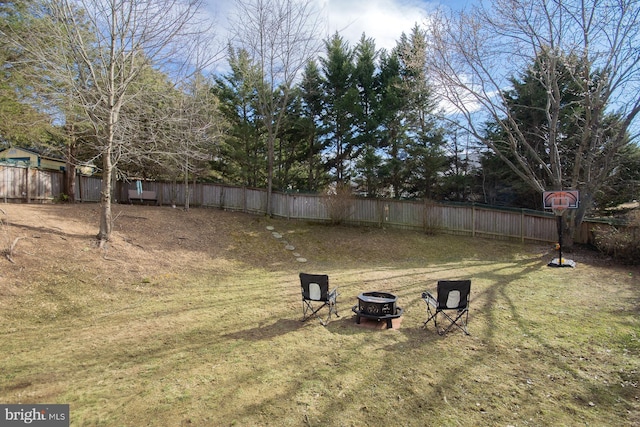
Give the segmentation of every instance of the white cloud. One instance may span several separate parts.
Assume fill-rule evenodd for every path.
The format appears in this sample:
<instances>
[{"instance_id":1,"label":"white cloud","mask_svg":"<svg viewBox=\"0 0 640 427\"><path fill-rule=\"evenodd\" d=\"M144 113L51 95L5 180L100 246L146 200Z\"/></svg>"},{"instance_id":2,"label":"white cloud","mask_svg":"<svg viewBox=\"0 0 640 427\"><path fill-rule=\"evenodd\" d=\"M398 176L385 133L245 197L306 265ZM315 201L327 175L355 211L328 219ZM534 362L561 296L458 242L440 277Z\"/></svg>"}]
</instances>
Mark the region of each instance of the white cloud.
<instances>
[{"instance_id":1,"label":"white cloud","mask_svg":"<svg viewBox=\"0 0 640 427\"><path fill-rule=\"evenodd\" d=\"M429 11L436 7L438 3L447 4L453 1L439 0L316 0L325 22L326 34L322 35L322 39L332 35L337 31L353 46L357 43L363 32L369 37L374 39L378 48L392 49L403 32L408 33L416 23L421 24ZM231 12L234 6L234 0L206 0L207 11L216 17L216 21L220 27L217 32L220 37L224 34L223 27L227 25L227 17ZM454 3L471 0L453 0Z\"/></svg>"},{"instance_id":2,"label":"white cloud","mask_svg":"<svg viewBox=\"0 0 640 427\"><path fill-rule=\"evenodd\" d=\"M377 47L389 50L394 47L403 32L408 33L415 24L422 24L426 17L429 10L434 4L422 1L374 0L320 0L327 26L327 36L333 35L337 31L349 42L352 47L358 42L362 34L374 39Z\"/></svg>"},{"instance_id":3,"label":"white cloud","mask_svg":"<svg viewBox=\"0 0 640 427\"><path fill-rule=\"evenodd\" d=\"M369 38L374 39L377 48L393 49L403 32L409 34L415 24L423 25L429 13L438 7L453 8L461 8L478 0L315 0L318 8L321 12L325 27L325 33L320 35L323 40L331 36L337 31L341 34L352 48L357 44L363 33ZM224 45L226 38L228 23L227 17L232 13L234 6L234 0L206 0L206 11L215 19L217 40ZM224 68L224 63L217 66Z\"/></svg>"}]
</instances>

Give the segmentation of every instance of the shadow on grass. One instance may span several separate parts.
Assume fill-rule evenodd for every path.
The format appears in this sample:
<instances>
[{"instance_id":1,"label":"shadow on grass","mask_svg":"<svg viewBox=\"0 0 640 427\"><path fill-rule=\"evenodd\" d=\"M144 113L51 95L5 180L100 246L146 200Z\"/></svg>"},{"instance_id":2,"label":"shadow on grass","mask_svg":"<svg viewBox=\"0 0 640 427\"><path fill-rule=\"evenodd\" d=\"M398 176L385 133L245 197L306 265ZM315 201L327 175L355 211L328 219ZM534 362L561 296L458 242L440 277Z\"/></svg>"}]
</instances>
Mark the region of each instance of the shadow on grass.
<instances>
[{"instance_id":1,"label":"shadow on grass","mask_svg":"<svg viewBox=\"0 0 640 427\"><path fill-rule=\"evenodd\" d=\"M455 385L463 383L473 377L473 370L494 364L496 350L502 345L496 333L501 327L494 314L500 299L505 297L509 302L508 286L539 269L543 265L539 257L533 257L508 264L504 267L473 274L472 281L487 281L493 284L478 292L472 287L469 322L470 337L466 337L458 329L443 336L438 335L433 329L425 328L422 321L416 325L404 325L397 331L406 338L392 343L383 347L389 366L396 366L398 358L431 357L433 352L441 352L442 363L435 367L438 371L427 391L415 397L411 405L416 411L427 412L438 412L442 402L447 402L447 394L451 400ZM329 326L330 332L346 334L375 334L381 331L363 329L350 325L353 319L344 319ZM398 289L401 293L405 293L405 309L416 309L424 303L417 294L407 302L406 298L416 291L415 282ZM427 274L411 273L413 277L425 277L424 281L428 287L431 280L435 282L440 275L444 277L456 273L456 269L450 266L435 272L431 271ZM332 414L349 409L340 402L334 402L337 407L327 408L325 413L319 420L321 424L336 421ZM486 326L482 329L474 328L474 319L478 315L486 318ZM526 325L521 316L515 317L514 328L526 331ZM478 346L478 341L485 346L483 351L470 350ZM517 314L517 307L510 303L513 314ZM448 346L455 346L455 352L447 351ZM507 269L510 273L505 275L500 272ZM548 351L553 352L553 348L548 345Z\"/></svg>"},{"instance_id":2,"label":"shadow on grass","mask_svg":"<svg viewBox=\"0 0 640 427\"><path fill-rule=\"evenodd\" d=\"M96 235L98 233L92 234L79 234L69 233L57 228L38 227L29 225L17 224L15 222L9 224L12 229L20 230L29 231L33 233L50 234L59 236L65 238L69 238L90 239L97 240Z\"/></svg>"},{"instance_id":3,"label":"shadow on grass","mask_svg":"<svg viewBox=\"0 0 640 427\"><path fill-rule=\"evenodd\" d=\"M222 337L230 339L237 339L251 341L269 340L298 330L304 327L305 323L299 320L289 319L279 319L272 323L263 322L257 327L228 334L221 335ZM312 321L314 319L310 319L308 322Z\"/></svg>"}]
</instances>

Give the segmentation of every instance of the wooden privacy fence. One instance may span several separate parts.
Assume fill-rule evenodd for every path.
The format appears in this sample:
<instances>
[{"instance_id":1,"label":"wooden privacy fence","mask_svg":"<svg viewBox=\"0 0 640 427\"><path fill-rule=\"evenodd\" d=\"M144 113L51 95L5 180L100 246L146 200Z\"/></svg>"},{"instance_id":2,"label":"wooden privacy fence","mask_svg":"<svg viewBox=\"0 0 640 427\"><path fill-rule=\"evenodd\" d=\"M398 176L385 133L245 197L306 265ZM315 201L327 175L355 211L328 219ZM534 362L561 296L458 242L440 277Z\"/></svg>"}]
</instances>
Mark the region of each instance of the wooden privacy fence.
<instances>
[{"instance_id":1,"label":"wooden privacy fence","mask_svg":"<svg viewBox=\"0 0 640 427\"><path fill-rule=\"evenodd\" d=\"M389 227L433 232L440 231L454 234L524 241L553 242L557 240L557 220L551 213L521 209L506 209L473 204L456 204L378 199L351 198L347 202L347 209L342 222L349 224L380 227ZM0 165L0 200L28 202L51 202L60 197L63 191L63 174L59 172ZM266 215L267 197L266 190L207 183L189 184L189 206L210 207ZM272 196L272 215L279 218L328 222L333 220L327 197L322 195L274 192ZM187 191L184 183L149 181L142 181L143 190L156 192L158 204L181 206L185 204ZM77 202L100 202L101 181L99 177L76 176L76 198ZM593 227L610 227L605 222L593 220L585 220L573 239L579 243L592 243ZM128 204L128 189L136 189L136 182L119 182L115 185L113 201Z\"/></svg>"},{"instance_id":2,"label":"wooden privacy fence","mask_svg":"<svg viewBox=\"0 0 640 427\"><path fill-rule=\"evenodd\" d=\"M63 174L54 172L43 171L38 169L0 165L0 199L5 202L16 200L24 201L29 203L34 202L38 202L49 201L60 195L63 189Z\"/></svg>"}]
</instances>

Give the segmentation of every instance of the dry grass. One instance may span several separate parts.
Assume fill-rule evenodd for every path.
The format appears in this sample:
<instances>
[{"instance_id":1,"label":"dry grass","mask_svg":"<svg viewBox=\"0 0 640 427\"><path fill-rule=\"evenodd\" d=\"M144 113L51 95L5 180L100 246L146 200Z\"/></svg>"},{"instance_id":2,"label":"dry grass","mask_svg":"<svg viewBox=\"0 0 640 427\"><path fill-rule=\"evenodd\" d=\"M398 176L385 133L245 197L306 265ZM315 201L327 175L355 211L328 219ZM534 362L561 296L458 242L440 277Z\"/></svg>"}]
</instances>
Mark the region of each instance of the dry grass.
<instances>
[{"instance_id":1,"label":"dry grass","mask_svg":"<svg viewBox=\"0 0 640 427\"><path fill-rule=\"evenodd\" d=\"M4 205L13 236L22 238L13 250L14 264L1 260L0 281L0 401L4 403L70 403L73 426L327 426L362 426L382 424L409 426L443 426L640 425L639 270L614 266L586 251L567 254L579 264L576 269L552 269L545 265L554 256L549 247L381 229L337 227L283 221L213 210L183 211L157 207L117 206L114 238L105 250L97 249L93 237L97 232L97 205ZM472 278L470 338L457 331L443 337L421 327L426 313L419 294L444 278ZM299 322L302 311L297 273L302 271L330 274L331 284L340 288L340 316L324 328L317 321ZM360 291L383 290L397 294L405 313L400 329L380 331L356 326L350 309ZM308 263L302 264L265 228L272 224Z\"/></svg>"}]
</instances>

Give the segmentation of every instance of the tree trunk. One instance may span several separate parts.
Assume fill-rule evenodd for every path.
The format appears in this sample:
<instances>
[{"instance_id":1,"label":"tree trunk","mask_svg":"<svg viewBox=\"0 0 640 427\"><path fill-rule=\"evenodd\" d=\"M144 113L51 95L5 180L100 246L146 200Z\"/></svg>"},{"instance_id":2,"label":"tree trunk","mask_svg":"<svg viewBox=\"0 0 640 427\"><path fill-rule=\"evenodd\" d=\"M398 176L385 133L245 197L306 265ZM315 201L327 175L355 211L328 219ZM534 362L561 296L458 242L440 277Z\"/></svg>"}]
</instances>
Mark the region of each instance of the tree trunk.
<instances>
[{"instance_id":1,"label":"tree trunk","mask_svg":"<svg viewBox=\"0 0 640 427\"><path fill-rule=\"evenodd\" d=\"M184 210L189 212L190 206L190 193L188 175L188 159L187 157L186 164L184 174L185 196Z\"/></svg>"},{"instance_id":2,"label":"tree trunk","mask_svg":"<svg viewBox=\"0 0 640 427\"><path fill-rule=\"evenodd\" d=\"M67 162L64 174L65 184L64 193L67 197L67 201L70 203L75 203L75 194L76 182L75 178L76 174L76 168L73 163Z\"/></svg>"},{"instance_id":3,"label":"tree trunk","mask_svg":"<svg viewBox=\"0 0 640 427\"><path fill-rule=\"evenodd\" d=\"M67 195L69 203L75 203L75 194L76 182L75 178L76 174L76 169L75 162L77 147L75 141L75 137L72 135L70 135L71 140L68 146L67 155L67 161L65 171L65 186L64 193Z\"/></svg>"},{"instance_id":4,"label":"tree trunk","mask_svg":"<svg viewBox=\"0 0 640 427\"><path fill-rule=\"evenodd\" d=\"M112 189L112 182L111 178L113 167L111 157L111 144L109 144L106 151L103 155L103 175L101 193L100 218L100 224L99 233L97 237L100 242L100 246L110 239L110 235L112 230L111 195Z\"/></svg>"},{"instance_id":5,"label":"tree trunk","mask_svg":"<svg viewBox=\"0 0 640 427\"><path fill-rule=\"evenodd\" d=\"M267 200L267 205L266 212L267 216L272 216L272 194L273 182L274 160L274 143L275 135L271 134L273 135L269 135L268 152L268 167Z\"/></svg>"}]
</instances>

